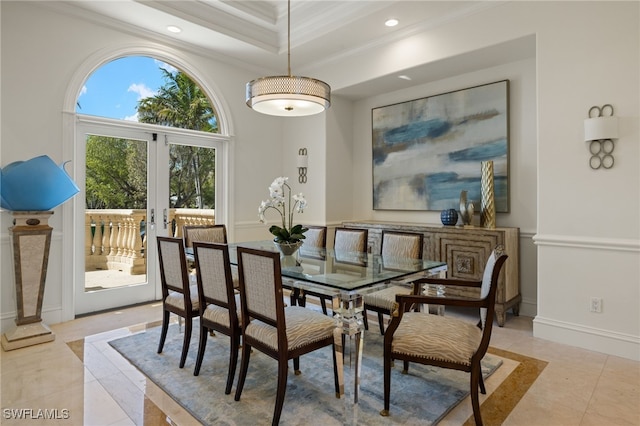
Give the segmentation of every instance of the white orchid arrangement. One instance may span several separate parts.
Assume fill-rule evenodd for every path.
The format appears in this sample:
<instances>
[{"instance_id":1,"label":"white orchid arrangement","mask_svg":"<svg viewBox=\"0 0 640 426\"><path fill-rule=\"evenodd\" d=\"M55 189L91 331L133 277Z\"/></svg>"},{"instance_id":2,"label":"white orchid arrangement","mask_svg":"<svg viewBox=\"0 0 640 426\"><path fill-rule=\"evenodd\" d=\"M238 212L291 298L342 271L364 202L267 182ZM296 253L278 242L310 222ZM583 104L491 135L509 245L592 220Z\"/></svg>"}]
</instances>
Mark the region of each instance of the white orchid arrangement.
<instances>
[{"instance_id":1,"label":"white orchid arrangement","mask_svg":"<svg viewBox=\"0 0 640 426\"><path fill-rule=\"evenodd\" d=\"M287 184L288 177L277 177L269 187L270 199L261 202L258 210L260 222L266 223L265 212L270 209L274 209L280 214L282 222L282 226L273 225L269 228L269 232L275 236L274 241L278 243L294 243L306 238L304 234L308 229L299 224L293 225L294 212L302 213L307 204L307 202L302 193L296 194L292 194L292 188Z\"/></svg>"}]
</instances>

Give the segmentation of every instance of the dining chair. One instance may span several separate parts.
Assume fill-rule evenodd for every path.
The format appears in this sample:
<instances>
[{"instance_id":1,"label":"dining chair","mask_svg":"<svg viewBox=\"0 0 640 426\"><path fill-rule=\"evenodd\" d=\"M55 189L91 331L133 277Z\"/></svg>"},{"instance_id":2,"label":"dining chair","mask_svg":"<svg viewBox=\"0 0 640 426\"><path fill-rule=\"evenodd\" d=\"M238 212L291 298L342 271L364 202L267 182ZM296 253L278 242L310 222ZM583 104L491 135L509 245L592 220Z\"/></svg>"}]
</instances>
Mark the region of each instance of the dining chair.
<instances>
[{"instance_id":1,"label":"dining chair","mask_svg":"<svg viewBox=\"0 0 640 426\"><path fill-rule=\"evenodd\" d=\"M334 243L334 250L337 252L367 252L368 234L368 229L348 228L338 227L335 228Z\"/></svg>"},{"instance_id":2,"label":"dining chair","mask_svg":"<svg viewBox=\"0 0 640 426\"><path fill-rule=\"evenodd\" d=\"M403 373L407 374L410 362L463 371L470 373L470 389L473 412L476 425L482 425L478 391L486 393L481 367L481 361L485 354L489 345L494 318L496 292L499 274L508 256L502 253L502 247L497 247L488 258L481 281L471 281L455 279L424 278L418 279L416 283L480 288L479 298L463 298L438 297L423 295L396 295L397 304L394 308L391 321L384 336L384 409L379 413L383 416L389 416L390 400L391 368L393 360L403 360ZM407 311L411 304L436 304L466 308L478 309L480 314L477 324L464 319L430 314L426 312Z\"/></svg>"},{"instance_id":3,"label":"dining chair","mask_svg":"<svg viewBox=\"0 0 640 426\"><path fill-rule=\"evenodd\" d=\"M381 258L383 266L391 267L395 259L422 259L423 251L423 242L424 238L423 234L419 233L383 230L381 242ZM412 282L418 277L415 276L393 281L384 289L365 294L363 298L364 305L363 318L365 329L368 329L367 309L377 312L378 320L381 334L384 334L384 315L390 315L395 301L396 294L410 294L414 291L412 287Z\"/></svg>"},{"instance_id":4,"label":"dining chair","mask_svg":"<svg viewBox=\"0 0 640 426\"><path fill-rule=\"evenodd\" d=\"M192 318L199 316L199 300L197 284L191 285L188 272L183 239L167 237L157 237L162 294L163 316L160 340L157 353L162 353L169 325L170 313L174 313L185 320L185 326L182 352L179 367L184 368L192 332Z\"/></svg>"},{"instance_id":5,"label":"dining chair","mask_svg":"<svg viewBox=\"0 0 640 426\"><path fill-rule=\"evenodd\" d=\"M300 374L300 356L324 347L331 346L333 359L335 390L337 398L340 394L337 364L334 343L334 335L335 323L333 319L318 312L298 306L284 306L279 253L238 246L237 251L240 276L240 288L243 331L243 340L240 371L235 396L236 401L240 400L248 369L251 350L253 348L278 361L277 390L272 425L277 425L280 419L285 397L288 371L288 360L292 358L296 376Z\"/></svg>"},{"instance_id":6,"label":"dining chair","mask_svg":"<svg viewBox=\"0 0 640 426\"><path fill-rule=\"evenodd\" d=\"M323 226L303 225L303 227L308 229L305 233L305 238L298 252L298 256L309 258L322 258L324 255L324 250L326 246L327 227ZM303 291L295 287L295 280L283 276L283 285L287 288L291 290L290 299L292 305L298 304L301 306L306 306L306 297L311 296L318 297L320 302L321 308L324 314L328 315L327 305L326 301L331 299L329 296L308 290Z\"/></svg>"},{"instance_id":7,"label":"dining chair","mask_svg":"<svg viewBox=\"0 0 640 426\"><path fill-rule=\"evenodd\" d=\"M193 248L193 243L197 241L201 242L218 243L222 243L227 244L228 240L227 239L226 227L223 223L218 225L183 225L183 236L186 248ZM232 280L236 289L238 288L239 284L238 277L237 266L231 265ZM189 265L192 271L195 269L195 265Z\"/></svg>"},{"instance_id":8,"label":"dining chair","mask_svg":"<svg viewBox=\"0 0 640 426\"><path fill-rule=\"evenodd\" d=\"M194 371L195 376L199 375L206 347L209 333L213 329L230 337L229 364L225 394L230 394L235 374L241 336L241 329L239 321L239 295L236 295L231 275L228 246L224 244L199 242L195 240L193 244L195 260L200 312L200 335L198 351Z\"/></svg>"},{"instance_id":9,"label":"dining chair","mask_svg":"<svg viewBox=\"0 0 640 426\"><path fill-rule=\"evenodd\" d=\"M307 228L307 231L304 233L305 237L301 250L304 249L325 248L326 246L327 227L323 226L303 225L303 228Z\"/></svg>"},{"instance_id":10,"label":"dining chair","mask_svg":"<svg viewBox=\"0 0 640 426\"><path fill-rule=\"evenodd\" d=\"M185 247L189 248L193 247L193 242L196 241L218 243L227 243L226 225L222 224L217 225L183 225L183 235Z\"/></svg>"}]
</instances>

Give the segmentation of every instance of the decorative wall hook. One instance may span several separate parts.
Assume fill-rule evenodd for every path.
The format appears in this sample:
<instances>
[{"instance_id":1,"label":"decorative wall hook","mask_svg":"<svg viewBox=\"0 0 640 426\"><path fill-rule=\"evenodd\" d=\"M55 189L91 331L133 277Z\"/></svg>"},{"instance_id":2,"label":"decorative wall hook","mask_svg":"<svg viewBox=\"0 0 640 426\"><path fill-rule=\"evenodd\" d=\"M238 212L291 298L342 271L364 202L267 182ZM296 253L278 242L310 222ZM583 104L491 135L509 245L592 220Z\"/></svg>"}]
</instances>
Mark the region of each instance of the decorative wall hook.
<instances>
[{"instance_id":1,"label":"decorative wall hook","mask_svg":"<svg viewBox=\"0 0 640 426\"><path fill-rule=\"evenodd\" d=\"M307 182L307 171L308 163L307 148L300 148L298 152L297 162L297 166L299 171L299 183L303 184Z\"/></svg>"},{"instance_id":2,"label":"decorative wall hook","mask_svg":"<svg viewBox=\"0 0 640 426\"><path fill-rule=\"evenodd\" d=\"M589 143L589 149L591 156L589 163L590 167L595 170L600 168L609 169L613 167L614 163L614 159L612 153L614 149L614 144L613 140L618 138L618 126L617 117L614 117L614 107L610 104L606 104L601 107L593 106L589 109L588 117L584 122L584 140Z\"/></svg>"}]
</instances>

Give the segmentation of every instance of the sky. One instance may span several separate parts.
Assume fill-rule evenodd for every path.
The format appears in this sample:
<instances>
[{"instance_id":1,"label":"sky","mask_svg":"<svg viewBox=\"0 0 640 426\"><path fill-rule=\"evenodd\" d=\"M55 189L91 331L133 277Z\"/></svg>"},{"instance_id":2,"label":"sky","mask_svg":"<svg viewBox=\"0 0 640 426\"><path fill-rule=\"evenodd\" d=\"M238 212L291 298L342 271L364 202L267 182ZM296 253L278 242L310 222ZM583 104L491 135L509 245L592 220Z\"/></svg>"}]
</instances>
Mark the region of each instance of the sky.
<instances>
[{"instance_id":1,"label":"sky","mask_svg":"<svg viewBox=\"0 0 640 426\"><path fill-rule=\"evenodd\" d=\"M136 110L137 103L140 99L154 95L165 82L160 67L172 72L177 71L175 67L149 57L126 57L111 61L98 68L86 81L78 98L77 113L138 122Z\"/></svg>"}]
</instances>

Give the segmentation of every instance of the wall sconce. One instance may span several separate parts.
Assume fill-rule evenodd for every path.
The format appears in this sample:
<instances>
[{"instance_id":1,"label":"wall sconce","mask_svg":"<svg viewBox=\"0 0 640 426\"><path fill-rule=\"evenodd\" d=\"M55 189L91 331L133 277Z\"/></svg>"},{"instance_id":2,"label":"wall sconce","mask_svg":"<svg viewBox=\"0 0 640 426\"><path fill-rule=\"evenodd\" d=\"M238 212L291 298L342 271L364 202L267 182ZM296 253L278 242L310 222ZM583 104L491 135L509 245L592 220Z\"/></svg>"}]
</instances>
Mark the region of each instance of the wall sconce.
<instances>
[{"instance_id":1,"label":"wall sconce","mask_svg":"<svg viewBox=\"0 0 640 426\"><path fill-rule=\"evenodd\" d=\"M307 171L308 163L307 148L300 148L298 152L297 163L299 174L299 183L303 184L307 182Z\"/></svg>"},{"instance_id":2,"label":"wall sconce","mask_svg":"<svg viewBox=\"0 0 640 426\"><path fill-rule=\"evenodd\" d=\"M614 144L613 140L618 138L618 118L613 116L614 110L611 104L606 104L601 107L593 106L589 109L588 117L584 122L584 140L590 142L589 149L591 156L589 163L590 167L595 170L601 168L609 169L613 167L614 163L614 159L612 155L614 148Z\"/></svg>"}]
</instances>

